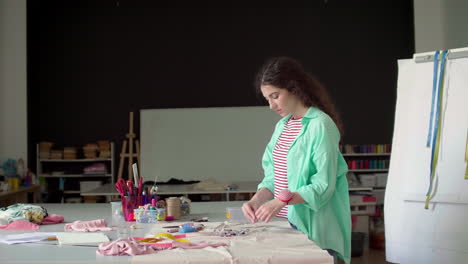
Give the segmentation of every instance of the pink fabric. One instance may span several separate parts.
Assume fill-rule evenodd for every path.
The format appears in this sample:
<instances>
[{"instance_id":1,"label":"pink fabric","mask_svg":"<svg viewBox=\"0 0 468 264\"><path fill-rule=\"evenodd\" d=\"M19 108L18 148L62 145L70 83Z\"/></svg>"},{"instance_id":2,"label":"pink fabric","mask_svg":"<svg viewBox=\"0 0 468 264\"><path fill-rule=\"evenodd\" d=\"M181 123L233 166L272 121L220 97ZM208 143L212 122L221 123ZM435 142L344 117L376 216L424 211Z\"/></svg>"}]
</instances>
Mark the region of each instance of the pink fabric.
<instances>
[{"instance_id":1,"label":"pink fabric","mask_svg":"<svg viewBox=\"0 0 468 264\"><path fill-rule=\"evenodd\" d=\"M97 172L107 172L105 164L101 163L96 163L91 165L90 165L84 168L84 172L88 173Z\"/></svg>"},{"instance_id":2,"label":"pink fabric","mask_svg":"<svg viewBox=\"0 0 468 264\"><path fill-rule=\"evenodd\" d=\"M0 226L0 229L9 230L30 230L37 231L39 228L40 227L36 224L32 223L28 221L22 220L17 220L8 224Z\"/></svg>"},{"instance_id":3,"label":"pink fabric","mask_svg":"<svg viewBox=\"0 0 468 264\"><path fill-rule=\"evenodd\" d=\"M51 214L49 215L43 219L43 221L39 224L44 225L55 224L62 223L64 221L64 217L59 215L53 214Z\"/></svg>"},{"instance_id":4,"label":"pink fabric","mask_svg":"<svg viewBox=\"0 0 468 264\"><path fill-rule=\"evenodd\" d=\"M212 247L227 246L227 244L221 242L215 243L210 244L210 243L203 241L201 241L197 243L186 243L177 241L173 241L172 244L173 244L172 248L194 249L199 249L207 247Z\"/></svg>"},{"instance_id":5,"label":"pink fabric","mask_svg":"<svg viewBox=\"0 0 468 264\"><path fill-rule=\"evenodd\" d=\"M147 254L153 253L158 250L179 248L188 249L199 249L207 247L211 247L228 246L224 243L215 243L211 244L203 241L198 243L188 243L176 241L173 241L169 243L141 243L137 242L134 238L122 238L115 241L108 242L100 244L98 248L97 253L101 255L112 256L131 256Z\"/></svg>"},{"instance_id":6,"label":"pink fabric","mask_svg":"<svg viewBox=\"0 0 468 264\"><path fill-rule=\"evenodd\" d=\"M103 219L97 219L99 220L83 221L76 221L70 224L66 224L65 226L65 230L68 231L91 232L104 231L109 231L113 230L112 228L108 227L107 226L107 222Z\"/></svg>"},{"instance_id":7,"label":"pink fabric","mask_svg":"<svg viewBox=\"0 0 468 264\"><path fill-rule=\"evenodd\" d=\"M132 238L120 238L120 239L113 241L100 244L96 252L101 255L110 256L132 256L153 253L155 251L151 245L142 243L138 243L137 241Z\"/></svg>"}]
</instances>

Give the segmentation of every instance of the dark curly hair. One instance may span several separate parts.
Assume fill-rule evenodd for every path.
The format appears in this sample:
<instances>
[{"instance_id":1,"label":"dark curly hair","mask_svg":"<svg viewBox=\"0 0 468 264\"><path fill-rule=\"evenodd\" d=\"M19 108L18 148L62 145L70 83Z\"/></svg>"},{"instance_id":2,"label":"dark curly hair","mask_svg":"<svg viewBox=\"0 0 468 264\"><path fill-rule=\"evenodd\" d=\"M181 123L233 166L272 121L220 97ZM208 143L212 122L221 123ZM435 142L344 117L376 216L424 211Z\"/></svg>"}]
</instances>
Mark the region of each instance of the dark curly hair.
<instances>
[{"instance_id":1,"label":"dark curly hair","mask_svg":"<svg viewBox=\"0 0 468 264\"><path fill-rule=\"evenodd\" d=\"M257 74L255 80L255 88L257 92L261 94L261 85L271 85L281 89L285 89L299 98L306 107L315 107L323 111L330 116L335 123L339 130L341 135L343 135L343 128L341 120L332 100L324 86L313 76L305 71L301 63L290 57L275 57L266 61Z\"/></svg>"}]
</instances>

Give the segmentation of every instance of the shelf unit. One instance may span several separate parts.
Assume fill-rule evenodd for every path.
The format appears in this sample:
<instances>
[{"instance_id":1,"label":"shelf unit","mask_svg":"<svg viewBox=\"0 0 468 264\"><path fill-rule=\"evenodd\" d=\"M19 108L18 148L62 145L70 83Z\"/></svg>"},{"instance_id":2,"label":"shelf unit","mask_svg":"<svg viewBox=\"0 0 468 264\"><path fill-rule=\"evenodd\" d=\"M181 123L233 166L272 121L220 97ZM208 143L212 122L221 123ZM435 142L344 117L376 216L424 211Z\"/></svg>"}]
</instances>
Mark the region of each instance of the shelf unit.
<instances>
[{"instance_id":1,"label":"shelf unit","mask_svg":"<svg viewBox=\"0 0 468 264\"><path fill-rule=\"evenodd\" d=\"M110 145L111 158L102 158L88 159L84 158L70 159L41 159L39 153L39 145L37 145L37 176L40 178L44 178L47 184L47 194L58 191L58 192L62 191L60 202L65 202L69 198L81 198L82 191L89 191L87 190L82 190L80 186L85 184L85 181L95 183L96 187L101 184L109 183L113 185L115 181L115 174L114 170L115 166L115 147L113 142ZM108 172L104 173L100 172L94 173L86 173L82 170L87 166L94 164L95 163L104 163Z\"/></svg>"},{"instance_id":2,"label":"shelf unit","mask_svg":"<svg viewBox=\"0 0 468 264\"><path fill-rule=\"evenodd\" d=\"M385 186L381 184L366 184L360 176L368 174L370 175L374 173L387 173L390 159L391 153L386 152L384 153L344 153L342 154L348 164L348 173L354 173L364 188L369 186L371 190L378 189L385 189ZM357 186L352 185L353 189ZM354 163L353 161L359 161Z\"/></svg>"},{"instance_id":3,"label":"shelf unit","mask_svg":"<svg viewBox=\"0 0 468 264\"><path fill-rule=\"evenodd\" d=\"M348 163L348 168L350 172L387 172L389 164L390 153L346 153L342 155ZM356 162L353 165L352 162Z\"/></svg>"},{"instance_id":4,"label":"shelf unit","mask_svg":"<svg viewBox=\"0 0 468 264\"><path fill-rule=\"evenodd\" d=\"M358 151L364 149L381 152L361 153L344 153L342 154L348 165L349 181L351 185L353 182L349 179L355 178L350 174L354 174L360 182L361 186L350 185L349 189L351 210L353 226L353 232L361 232L365 233L365 241L366 248L369 244L369 238L377 223L383 222L382 215L378 212L382 212L385 188L385 183L382 183L382 179L386 179L385 175L388 171L391 153L381 151L390 151L390 145L380 145L377 149L377 145L355 146ZM372 198L366 195L372 195Z\"/></svg>"}]
</instances>

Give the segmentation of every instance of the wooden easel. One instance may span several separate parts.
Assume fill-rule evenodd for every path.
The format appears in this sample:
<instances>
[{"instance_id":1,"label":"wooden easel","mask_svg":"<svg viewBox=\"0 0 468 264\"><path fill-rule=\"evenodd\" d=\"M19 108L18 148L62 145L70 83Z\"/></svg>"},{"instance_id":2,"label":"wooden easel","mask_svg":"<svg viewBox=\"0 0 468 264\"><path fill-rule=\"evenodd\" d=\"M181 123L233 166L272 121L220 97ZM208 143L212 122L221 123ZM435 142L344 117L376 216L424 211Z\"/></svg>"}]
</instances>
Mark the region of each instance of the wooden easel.
<instances>
[{"instance_id":1,"label":"wooden easel","mask_svg":"<svg viewBox=\"0 0 468 264\"><path fill-rule=\"evenodd\" d=\"M133 147L134 139L136 135L133 130L133 112L130 112L129 133L125 135L128 140L128 145L129 149L128 153L126 152L127 144L127 140L123 140L122 150L120 156L120 160L118 174L118 179L122 178L123 169L125 161L125 158L128 158L128 179L133 179L133 169L132 171L133 158L136 158L139 169L140 167L140 147L138 138L135 142L136 153L133 153ZM137 182L133 184L138 184Z\"/></svg>"}]
</instances>

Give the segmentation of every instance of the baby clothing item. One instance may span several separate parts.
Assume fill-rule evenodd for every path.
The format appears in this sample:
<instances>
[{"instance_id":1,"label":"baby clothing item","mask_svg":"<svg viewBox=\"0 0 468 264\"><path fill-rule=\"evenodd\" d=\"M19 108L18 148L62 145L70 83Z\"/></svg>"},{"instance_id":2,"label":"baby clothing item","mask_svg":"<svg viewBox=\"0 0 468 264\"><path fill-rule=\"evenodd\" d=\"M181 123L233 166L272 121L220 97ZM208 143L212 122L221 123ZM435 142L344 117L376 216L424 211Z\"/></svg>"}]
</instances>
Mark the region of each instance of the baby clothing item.
<instances>
[{"instance_id":1,"label":"baby clothing item","mask_svg":"<svg viewBox=\"0 0 468 264\"><path fill-rule=\"evenodd\" d=\"M104 231L109 231L113 230L112 228L108 227L107 226L107 222L103 219L97 219L99 220L83 221L76 221L70 224L66 224L65 226L65 230L68 231L91 232Z\"/></svg>"},{"instance_id":2,"label":"baby clothing item","mask_svg":"<svg viewBox=\"0 0 468 264\"><path fill-rule=\"evenodd\" d=\"M62 223L64 221L64 217L56 214L51 214L47 216L46 216L41 223L38 224L43 225L55 224Z\"/></svg>"},{"instance_id":3,"label":"baby clothing item","mask_svg":"<svg viewBox=\"0 0 468 264\"><path fill-rule=\"evenodd\" d=\"M150 244L138 243L135 239L131 238L121 238L114 241L103 243L98 246L97 253L101 255L110 256L132 256L151 253L156 252Z\"/></svg>"},{"instance_id":4,"label":"baby clothing item","mask_svg":"<svg viewBox=\"0 0 468 264\"><path fill-rule=\"evenodd\" d=\"M28 221L22 220L17 220L8 224L0 226L0 229L9 230L28 230L37 231L39 228L40 227L36 224L32 223Z\"/></svg>"},{"instance_id":5,"label":"baby clothing item","mask_svg":"<svg viewBox=\"0 0 468 264\"><path fill-rule=\"evenodd\" d=\"M29 221L34 223L38 223L42 222L44 218L48 215L46 209L41 206L29 204L16 203L7 207L0 208L0 218L2 223L10 223L17 220L22 220Z\"/></svg>"}]
</instances>

